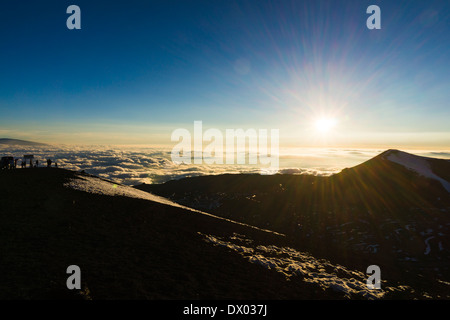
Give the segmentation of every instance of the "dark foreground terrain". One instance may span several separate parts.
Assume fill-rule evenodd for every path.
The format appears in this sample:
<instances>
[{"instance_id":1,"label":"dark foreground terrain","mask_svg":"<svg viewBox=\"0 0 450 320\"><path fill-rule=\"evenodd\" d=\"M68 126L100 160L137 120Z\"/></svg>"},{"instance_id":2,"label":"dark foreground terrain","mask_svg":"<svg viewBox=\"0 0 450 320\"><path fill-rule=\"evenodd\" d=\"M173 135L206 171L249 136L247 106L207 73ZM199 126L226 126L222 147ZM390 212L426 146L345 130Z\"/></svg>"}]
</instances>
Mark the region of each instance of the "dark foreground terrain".
<instances>
[{"instance_id":1,"label":"dark foreground terrain","mask_svg":"<svg viewBox=\"0 0 450 320\"><path fill-rule=\"evenodd\" d=\"M283 274L244 259L240 254L222 245L209 241L207 236L212 235L217 239L244 239L248 244L251 240L254 245L286 245L285 237L221 219L180 208L141 199L97 194L67 188L63 184L84 175L62 169L49 168L2 170L0 176L0 299L75 299L79 298L96 299L311 299L344 298L341 292L323 289L319 286L294 279L290 279ZM82 269L82 291L69 291L66 286L68 265L77 265Z\"/></svg>"},{"instance_id":2,"label":"dark foreground terrain","mask_svg":"<svg viewBox=\"0 0 450 320\"><path fill-rule=\"evenodd\" d=\"M291 176L223 176L180 181L151 187L153 191L176 199L182 193L185 204L197 207L197 211L153 196L148 193L85 174L56 168L30 168L0 171L0 299L264 299L302 300L308 299L448 299L450 286L448 268L448 214L434 205L424 212L414 213L415 206L401 217L409 216L417 238L395 238L396 249L385 247L392 242L376 243L399 228L405 229L404 220L379 212L379 220L370 220L370 215L359 216L357 212L345 215L334 198L328 198L325 207L309 206L301 201L315 201L310 189L316 188L305 183L319 181ZM379 264L382 272L382 290L367 289L366 267ZM66 268L76 264L81 268L82 290L68 290ZM431 181L426 187L431 197L435 191L446 195L440 186ZM376 223L390 218L397 225L380 229ZM436 238L428 255L424 236L431 243L431 236ZM199 204L185 194L193 194L202 199ZM220 199L227 204L229 210L221 211ZM210 208L203 207L205 195L209 197ZM413 202L432 201L412 196ZM355 218L368 221L364 224L356 224ZM292 220L302 231L292 229ZM354 205L357 211L360 205L356 199ZM422 188L421 182L417 180L417 187ZM439 229L427 230L430 225ZM331 208L340 213L331 214ZM301 197L303 190L307 196Z\"/></svg>"}]
</instances>

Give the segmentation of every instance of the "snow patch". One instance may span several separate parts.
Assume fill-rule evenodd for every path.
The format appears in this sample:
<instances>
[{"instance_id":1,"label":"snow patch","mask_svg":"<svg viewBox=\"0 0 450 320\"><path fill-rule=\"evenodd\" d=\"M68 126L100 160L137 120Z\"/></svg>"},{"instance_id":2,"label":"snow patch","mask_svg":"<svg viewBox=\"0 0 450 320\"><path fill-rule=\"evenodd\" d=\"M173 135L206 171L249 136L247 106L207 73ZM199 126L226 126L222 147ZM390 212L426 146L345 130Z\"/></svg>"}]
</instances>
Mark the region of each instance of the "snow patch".
<instances>
[{"instance_id":1,"label":"snow patch","mask_svg":"<svg viewBox=\"0 0 450 320\"><path fill-rule=\"evenodd\" d=\"M144 191L105 180L96 177L88 176L83 176L79 175L76 179L72 179L65 183L64 186L75 190L82 191L90 193L111 196L122 196L127 197L147 200L178 207L184 207L165 198L158 196L152 194Z\"/></svg>"},{"instance_id":2,"label":"snow patch","mask_svg":"<svg viewBox=\"0 0 450 320\"><path fill-rule=\"evenodd\" d=\"M280 247L273 245L257 245L247 239L245 245L233 243L232 239L236 240L236 237L229 237L229 240L216 236L199 233L204 239L204 240L215 245L225 247L240 254L244 258L248 261L266 268L283 274L288 278L293 277L297 277L304 282L316 285L324 290L328 289L343 293L345 297L350 298L358 296L368 299L380 299L385 295L386 291L369 289L366 283L367 276L362 272L349 269L343 266L334 264L324 259L318 259L307 253L298 251L289 247ZM390 287L386 290L399 290Z\"/></svg>"},{"instance_id":3,"label":"snow patch","mask_svg":"<svg viewBox=\"0 0 450 320\"><path fill-rule=\"evenodd\" d=\"M435 174L431 169L429 164L425 158L407 153L398 151L394 152L388 154L386 158L391 161L398 164L402 165L408 169L412 170L425 177L433 179L438 180L449 193L450 191L450 183L444 179Z\"/></svg>"},{"instance_id":4,"label":"snow patch","mask_svg":"<svg viewBox=\"0 0 450 320\"><path fill-rule=\"evenodd\" d=\"M432 239L436 237L432 236L430 237L429 237L426 239L425 240L426 248L424 254L427 255L430 253L431 249L429 242Z\"/></svg>"}]
</instances>

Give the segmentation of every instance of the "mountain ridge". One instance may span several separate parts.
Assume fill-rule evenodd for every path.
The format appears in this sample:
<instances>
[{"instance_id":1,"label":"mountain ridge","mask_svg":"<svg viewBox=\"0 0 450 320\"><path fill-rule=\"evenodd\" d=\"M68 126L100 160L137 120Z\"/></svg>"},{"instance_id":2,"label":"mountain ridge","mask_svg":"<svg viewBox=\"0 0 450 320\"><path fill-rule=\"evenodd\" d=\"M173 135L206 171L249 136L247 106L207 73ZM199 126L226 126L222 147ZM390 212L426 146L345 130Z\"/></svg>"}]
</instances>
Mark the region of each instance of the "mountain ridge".
<instances>
[{"instance_id":1,"label":"mountain ridge","mask_svg":"<svg viewBox=\"0 0 450 320\"><path fill-rule=\"evenodd\" d=\"M48 145L48 144L31 141L25 140L16 139L8 138L0 138L0 145L13 145L32 146L44 146Z\"/></svg>"}]
</instances>

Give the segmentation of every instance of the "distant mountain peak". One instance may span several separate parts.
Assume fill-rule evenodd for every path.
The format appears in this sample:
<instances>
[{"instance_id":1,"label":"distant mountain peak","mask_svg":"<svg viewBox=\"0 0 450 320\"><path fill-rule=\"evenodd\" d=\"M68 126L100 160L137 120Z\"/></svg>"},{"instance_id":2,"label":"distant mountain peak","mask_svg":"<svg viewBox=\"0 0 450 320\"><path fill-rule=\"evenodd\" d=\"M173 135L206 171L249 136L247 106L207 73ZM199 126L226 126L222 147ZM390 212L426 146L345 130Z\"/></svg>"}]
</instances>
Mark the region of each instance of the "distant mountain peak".
<instances>
[{"instance_id":1,"label":"distant mountain peak","mask_svg":"<svg viewBox=\"0 0 450 320\"><path fill-rule=\"evenodd\" d=\"M439 159L435 159L416 155L412 154L402 151L394 149L389 149L381 154L382 158L389 161L399 164L408 169L414 171L420 175L425 177L439 181L446 190L450 193L450 182L436 174L433 169L434 166L433 161L442 161Z\"/></svg>"},{"instance_id":2,"label":"distant mountain peak","mask_svg":"<svg viewBox=\"0 0 450 320\"><path fill-rule=\"evenodd\" d=\"M402 154L410 154L408 153L407 152L396 149L389 149L385 151L380 154L380 156L382 156L384 158L391 155Z\"/></svg>"}]
</instances>

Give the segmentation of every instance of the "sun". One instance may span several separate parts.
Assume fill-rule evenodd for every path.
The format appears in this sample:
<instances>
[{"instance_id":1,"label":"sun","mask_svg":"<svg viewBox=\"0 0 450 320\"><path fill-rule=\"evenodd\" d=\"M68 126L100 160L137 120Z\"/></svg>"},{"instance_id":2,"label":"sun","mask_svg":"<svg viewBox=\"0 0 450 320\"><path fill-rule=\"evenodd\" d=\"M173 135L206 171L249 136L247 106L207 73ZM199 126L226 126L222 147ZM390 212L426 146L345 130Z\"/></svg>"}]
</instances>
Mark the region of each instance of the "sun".
<instances>
[{"instance_id":1,"label":"sun","mask_svg":"<svg viewBox=\"0 0 450 320\"><path fill-rule=\"evenodd\" d=\"M315 127L318 132L322 133L326 133L330 131L336 126L337 122L338 121L334 118L320 118L315 121Z\"/></svg>"}]
</instances>

